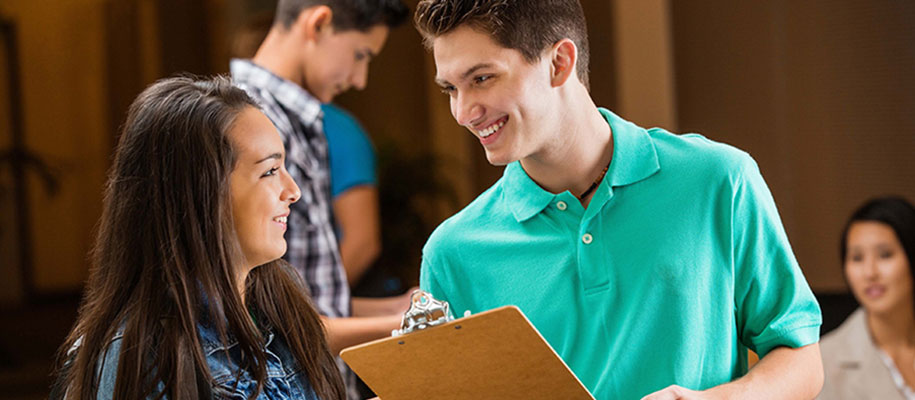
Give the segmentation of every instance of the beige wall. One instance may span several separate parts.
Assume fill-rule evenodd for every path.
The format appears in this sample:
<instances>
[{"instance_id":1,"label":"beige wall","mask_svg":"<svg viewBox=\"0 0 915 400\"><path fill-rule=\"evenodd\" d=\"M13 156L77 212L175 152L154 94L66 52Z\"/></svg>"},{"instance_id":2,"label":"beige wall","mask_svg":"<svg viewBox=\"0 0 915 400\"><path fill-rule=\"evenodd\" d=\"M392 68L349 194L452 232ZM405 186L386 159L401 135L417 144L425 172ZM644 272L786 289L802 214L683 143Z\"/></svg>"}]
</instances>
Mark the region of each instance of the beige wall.
<instances>
[{"instance_id":1,"label":"beige wall","mask_svg":"<svg viewBox=\"0 0 915 400\"><path fill-rule=\"evenodd\" d=\"M614 111L631 121L645 127L661 127L673 131L677 130L677 120L675 98L674 71L669 4L667 0L613 0L613 30L616 50L615 54L617 91L617 106Z\"/></svg>"}]
</instances>

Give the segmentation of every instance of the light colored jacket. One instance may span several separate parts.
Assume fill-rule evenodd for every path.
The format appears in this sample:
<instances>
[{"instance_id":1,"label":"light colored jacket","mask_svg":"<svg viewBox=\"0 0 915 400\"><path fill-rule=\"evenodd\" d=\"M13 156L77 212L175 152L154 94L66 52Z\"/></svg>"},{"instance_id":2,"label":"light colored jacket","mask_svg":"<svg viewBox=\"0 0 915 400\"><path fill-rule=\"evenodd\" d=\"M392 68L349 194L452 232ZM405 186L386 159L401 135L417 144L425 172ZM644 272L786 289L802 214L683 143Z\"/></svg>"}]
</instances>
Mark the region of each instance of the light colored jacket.
<instances>
[{"instance_id":1,"label":"light colored jacket","mask_svg":"<svg viewBox=\"0 0 915 400\"><path fill-rule=\"evenodd\" d=\"M871 337L867 326L865 310L859 308L837 329L823 337L820 344L825 373L825 381L823 389L818 398L824 400L906 400L895 384L890 371L880 357L879 351Z\"/></svg>"}]
</instances>

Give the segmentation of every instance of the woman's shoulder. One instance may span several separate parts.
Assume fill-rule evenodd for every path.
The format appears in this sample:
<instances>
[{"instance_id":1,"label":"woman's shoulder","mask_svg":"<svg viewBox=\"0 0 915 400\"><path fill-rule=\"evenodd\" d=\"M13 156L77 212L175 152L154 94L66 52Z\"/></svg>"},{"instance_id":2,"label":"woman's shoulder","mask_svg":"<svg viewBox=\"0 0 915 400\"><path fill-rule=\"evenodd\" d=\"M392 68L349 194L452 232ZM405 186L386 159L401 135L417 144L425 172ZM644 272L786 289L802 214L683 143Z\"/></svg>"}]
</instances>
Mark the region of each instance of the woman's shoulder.
<instances>
[{"instance_id":1,"label":"woman's shoulder","mask_svg":"<svg viewBox=\"0 0 915 400\"><path fill-rule=\"evenodd\" d=\"M122 325L108 341L104 351L99 357L96 372L99 384L97 394L97 399L111 399L114 391L124 333L124 326ZM81 344L82 338L79 338L73 346L77 347Z\"/></svg>"},{"instance_id":2,"label":"woman's shoulder","mask_svg":"<svg viewBox=\"0 0 915 400\"><path fill-rule=\"evenodd\" d=\"M823 336L820 343L821 350L825 362L827 358L847 358L851 356L859 356L873 346L867 328L865 309L859 308L852 313L840 326L831 332Z\"/></svg>"},{"instance_id":3,"label":"woman's shoulder","mask_svg":"<svg viewBox=\"0 0 915 400\"><path fill-rule=\"evenodd\" d=\"M824 387L818 399L822 400L853 399L903 399L894 382L888 368L880 358L879 352L870 335L867 324L867 313L862 309L858 309L838 328L823 337L820 347L823 361L825 376Z\"/></svg>"},{"instance_id":4,"label":"woman's shoulder","mask_svg":"<svg viewBox=\"0 0 915 400\"><path fill-rule=\"evenodd\" d=\"M299 366L282 336L274 331L265 331L264 345L266 376L260 396L275 399L317 399L304 371ZM200 334L207 350L206 357L212 378L214 395L221 398L247 398L256 392L258 383L250 373L238 364L242 357L237 340L232 340L228 343L213 340L213 331Z\"/></svg>"}]
</instances>

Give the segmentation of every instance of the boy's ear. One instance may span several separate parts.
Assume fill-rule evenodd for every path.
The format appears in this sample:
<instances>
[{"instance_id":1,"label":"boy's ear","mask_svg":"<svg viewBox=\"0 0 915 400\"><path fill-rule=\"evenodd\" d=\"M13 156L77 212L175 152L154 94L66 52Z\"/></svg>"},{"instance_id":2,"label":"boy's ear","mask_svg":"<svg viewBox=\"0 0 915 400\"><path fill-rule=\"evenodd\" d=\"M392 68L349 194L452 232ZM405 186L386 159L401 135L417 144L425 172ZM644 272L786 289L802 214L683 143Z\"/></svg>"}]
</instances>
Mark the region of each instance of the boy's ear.
<instances>
[{"instance_id":1,"label":"boy's ear","mask_svg":"<svg viewBox=\"0 0 915 400\"><path fill-rule=\"evenodd\" d=\"M330 30L333 13L331 9L325 5L320 5L305 9L299 15L295 23L297 30L303 35L306 40L316 40L322 32L326 32Z\"/></svg>"},{"instance_id":2,"label":"boy's ear","mask_svg":"<svg viewBox=\"0 0 915 400\"><path fill-rule=\"evenodd\" d=\"M575 71L577 59L577 48L573 41L567 38L564 38L553 45L549 53L551 60L551 85L554 87L562 86Z\"/></svg>"}]
</instances>

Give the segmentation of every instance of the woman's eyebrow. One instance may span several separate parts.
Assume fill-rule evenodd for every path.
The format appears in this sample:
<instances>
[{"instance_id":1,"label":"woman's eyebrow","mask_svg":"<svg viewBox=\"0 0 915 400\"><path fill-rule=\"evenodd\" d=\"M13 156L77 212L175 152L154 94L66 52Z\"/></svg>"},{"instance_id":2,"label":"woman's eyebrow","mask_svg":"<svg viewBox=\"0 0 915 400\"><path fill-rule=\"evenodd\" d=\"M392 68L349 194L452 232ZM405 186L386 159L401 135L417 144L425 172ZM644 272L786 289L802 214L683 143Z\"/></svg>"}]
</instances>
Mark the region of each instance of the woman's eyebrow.
<instances>
[{"instance_id":1,"label":"woman's eyebrow","mask_svg":"<svg viewBox=\"0 0 915 400\"><path fill-rule=\"evenodd\" d=\"M270 160L277 159L282 159L283 157L282 153L274 153L254 163L257 164Z\"/></svg>"}]
</instances>

